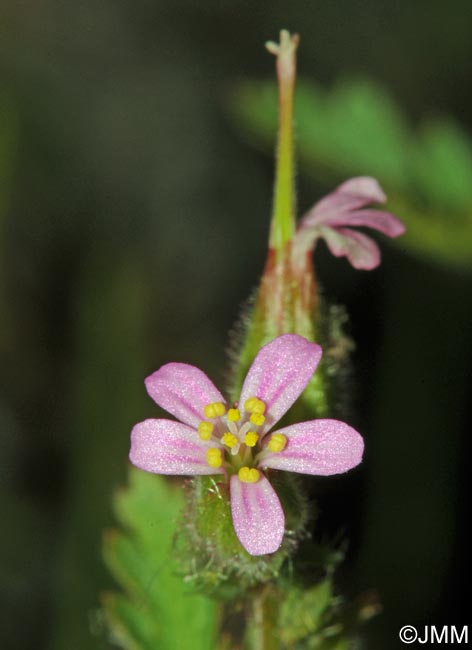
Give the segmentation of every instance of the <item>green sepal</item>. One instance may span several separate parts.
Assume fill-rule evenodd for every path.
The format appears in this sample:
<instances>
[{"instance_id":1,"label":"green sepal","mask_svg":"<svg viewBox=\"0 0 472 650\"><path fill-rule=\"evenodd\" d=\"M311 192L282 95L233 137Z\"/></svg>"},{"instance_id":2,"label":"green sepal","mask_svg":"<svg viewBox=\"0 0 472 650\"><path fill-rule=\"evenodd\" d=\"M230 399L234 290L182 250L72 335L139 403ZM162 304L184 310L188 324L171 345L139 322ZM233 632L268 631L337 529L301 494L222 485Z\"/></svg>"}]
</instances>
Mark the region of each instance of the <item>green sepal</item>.
<instances>
[{"instance_id":1,"label":"green sepal","mask_svg":"<svg viewBox=\"0 0 472 650\"><path fill-rule=\"evenodd\" d=\"M233 330L231 344L232 379L229 390L232 399L237 401L245 377L259 349L278 335L285 333L295 333L319 344L323 350L323 357L316 371L299 399L282 421L283 426L293 423L320 417L340 417L349 410L349 387L351 371L350 354L354 348L354 343L347 333L348 316L343 306L327 304L320 291L316 306L307 317L305 323L296 322L288 307L283 331L278 331L260 307L256 298L252 298L249 305L245 308L238 324Z\"/></svg>"},{"instance_id":2,"label":"green sepal","mask_svg":"<svg viewBox=\"0 0 472 650\"><path fill-rule=\"evenodd\" d=\"M279 576L285 561L293 552L304 533L309 514L307 501L300 483L297 478L287 473L273 473L269 478L281 501L286 517L286 534L281 548L275 553L264 556L251 556L241 545L235 533L231 514L229 488L225 480L219 476L194 478L188 486L188 500L178 538L179 556L180 562L185 571L184 581L196 589L221 600L239 599L249 590L275 579Z\"/></svg>"}]
</instances>

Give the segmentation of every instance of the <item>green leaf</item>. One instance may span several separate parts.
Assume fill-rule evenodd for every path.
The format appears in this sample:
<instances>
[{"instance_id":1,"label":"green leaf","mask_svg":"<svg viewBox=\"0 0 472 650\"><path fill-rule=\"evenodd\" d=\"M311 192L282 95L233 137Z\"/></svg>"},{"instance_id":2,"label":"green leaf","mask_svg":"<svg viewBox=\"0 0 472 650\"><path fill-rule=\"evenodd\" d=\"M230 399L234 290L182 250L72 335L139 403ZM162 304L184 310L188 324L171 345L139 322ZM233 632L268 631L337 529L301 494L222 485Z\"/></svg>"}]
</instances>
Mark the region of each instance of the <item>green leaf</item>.
<instances>
[{"instance_id":1,"label":"green leaf","mask_svg":"<svg viewBox=\"0 0 472 650\"><path fill-rule=\"evenodd\" d=\"M331 578L327 578L310 589L301 589L293 588L289 591L286 599L281 608L279 625L282 632L283 641L288 645L292 644L304 638L319 632L323 625L322 621L322 617L329 608L333 597Z\"/></svg>"},{"instance_id":2,"label":"green leaf","mask_svg":"<svg viewBox=\"0 0 472 650\"><path fill-rule=\"evenodd\" d=\"M130 471L130 487L118 493L115 500L115 513L122 527L121 531L110 531L105 535L104 555L107 566L127 595L108 594L102 599L111 633L111 639L119 646L128 650L207 650L215 645L218 609L216 603L206 597L192 593L179 573L179 568L173 550L178 518L184 503L182 491L178 484L171 485L165 478L135 470Z\"/></svg>"},{"instance_id":3,"label":"green leaf","mask_svg":"<svg viewBox=\"0 0 472 650\"><path fill-rule=\"evenodd\" d=\"M472 146L466 134L454 123L450 120L438 120L424 123L420 133L418 146L414 149L412 163L417 185L422 192L436 208L443 209L454 215L467 210L472 206Z\"/></svg>"},{"instance_id":4,"label":"green leaf","mask_svg":"<svg viewBox=\"0 0 472 650\"><path fill-rule=\"evenodd\" d=\"M133 602L128 598L120 594L114 594L108 593L103 598L104 606L106 610L108 621L111 631L111 641L114 645L131 650L141 650L145 648L159 647L160 639L158 634L156 633L155 624L151 616L143 616L142 607L138 604Z\"/></svg>"},{"instance_id":5,"label":"green leaf","mask_svg":"<svg viewBox=\"0 0 472 650\"><path fill-rule=\"evenodd\" d=\"M314 167L330 170L333 175L351 174L354 160L359 174L373 174L383 177L387 177L400 188L406 185L405 160L408 134L402 117L389 95L379 89L368 80L346 81L338 84L329 95L304 82L300 84L297 99L297 119L299 127L299 145L302 156Z\"/></svg>"}]
</instances>

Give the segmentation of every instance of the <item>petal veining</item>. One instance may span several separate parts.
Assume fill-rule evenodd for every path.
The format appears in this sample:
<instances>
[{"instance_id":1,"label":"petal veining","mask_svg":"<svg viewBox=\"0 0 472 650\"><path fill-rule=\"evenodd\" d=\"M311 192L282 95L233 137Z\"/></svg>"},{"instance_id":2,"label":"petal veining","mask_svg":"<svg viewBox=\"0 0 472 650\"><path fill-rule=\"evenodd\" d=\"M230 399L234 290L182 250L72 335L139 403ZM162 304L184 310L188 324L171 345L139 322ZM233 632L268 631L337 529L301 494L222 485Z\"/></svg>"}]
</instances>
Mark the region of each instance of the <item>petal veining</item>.
<instances>
[{"instance_id":1,"label":"petal veining","mask_svg":"<svg viewBox=\"0 0 472 650\"><path fill-rule=\"evenodd\" d=\"M241 406L251 397L255 397L263 401L267 408L266 413L266 422L261 430L266 431L278 421L296 400L305 388L317 367L322 355L321 347L300 336L292 334L286 334L275 339L263 347L256 356L248 372L243 385L240 401Z\"/></svg>"},{"instance_id":2,"label":"petal veining","mask_svg":"<svg viewBox=\"0 0 472 650\"><path fill-rule=\"evenodd\" d=\"M224 398L204 372L192 365L181 363L168 363L145 379L145 383L147 391L157 404L183 422L189 426L197 427L200 421L205 419L204 407L212 403L225 402Z\"/></svg>"},{"instance_id":3,"label":"petal veining","mask_svg":"<svg viewBox=\"0 0 472 650\"><path fill-rule=\"evenodd\" d=\"M266 477L262 475L256 483L241 482L235 474L231 479L230 485L231 507L234 527L237 535L243 547L252 555L263 555L275 552L281 545L284 533L285 517L278 496Z\"/></svg>"},{"instance_id":4,"label":"petal veining","mask_svg":"<svg viewBox=\"0 0 472 650\"><path fill-rule=\"evenodd\" d=\"M221 468L211 467L207 461L207 450L215 447L218 443L201 441L194 429L181 423L163 419L148 419L134 426L131 435L130 461L136 466L148 472L173 475L194 475L219 474L224 472Z\"/></svg>"},{"instance_id":5,"label":"petal veining","mask_svg":"<svg viewBox=\"0 0 472 650\"><path fill-rule=\"evenodd\" d=\"M279 453L268 453L260 463L261 467L265 467L313 475L329 475L343 473L358 465L361 461L364 447L363 439L357 431L345 423L337 420L329 419L320 419L292 425L280 431L288 440L285 449Z\"/></svg>"}]
</instances>

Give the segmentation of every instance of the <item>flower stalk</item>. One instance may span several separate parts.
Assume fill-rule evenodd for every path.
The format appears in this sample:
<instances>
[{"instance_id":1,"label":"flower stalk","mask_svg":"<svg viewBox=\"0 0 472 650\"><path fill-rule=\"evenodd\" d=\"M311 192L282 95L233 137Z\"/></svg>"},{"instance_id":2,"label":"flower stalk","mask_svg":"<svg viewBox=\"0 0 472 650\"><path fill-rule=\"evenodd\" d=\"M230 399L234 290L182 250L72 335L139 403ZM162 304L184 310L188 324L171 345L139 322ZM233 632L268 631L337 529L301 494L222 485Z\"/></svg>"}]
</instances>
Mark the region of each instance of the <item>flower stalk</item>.
<instances>
[{"instance_id":1,"label":"flower stalk","mask_svg":"<svg viewBox=\"0 0 472 650\"><path fill-rule=\"evenodd\" d=\"M280 600L280 594L276 594L274 587L269 585L260 589L250 598L247 618L246 637L245 639L247 650L279 650L280 644L276 634L278 607L277 596Z\"/></svg>"}]
</instances>

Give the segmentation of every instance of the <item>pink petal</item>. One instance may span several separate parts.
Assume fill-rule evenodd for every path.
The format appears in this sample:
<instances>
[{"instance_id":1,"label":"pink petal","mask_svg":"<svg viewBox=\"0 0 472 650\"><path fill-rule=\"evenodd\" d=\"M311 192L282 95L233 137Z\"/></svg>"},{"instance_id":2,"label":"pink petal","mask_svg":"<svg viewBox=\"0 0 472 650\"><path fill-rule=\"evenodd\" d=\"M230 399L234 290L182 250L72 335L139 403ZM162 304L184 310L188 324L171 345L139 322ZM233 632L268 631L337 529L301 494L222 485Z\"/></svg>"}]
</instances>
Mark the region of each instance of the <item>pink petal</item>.
<instances>
[{"instance_id":1,"label":"pink petal","mask_svg":"<svg viewBox=\"0 0 472 650\"><path fill-rule=\"evenodd\" d=\"M350 215L355 210L365 207L369 203L361 198L351 195L345 195L336 191L329 194L316 203L301 219L299 227L302 228L325 225L330 225L341 216L346 223Z\"/></svg>"},{"instance_id":2,"label":"pink petal","mask_svg":"<svg viewBox=\"0 0 472 650\"><path fill-rule=\"evenodd\" d=\"M399 219L389 212L367 208L370 203L382 203L386 201L386 195L376 180L370 177L357 177L347 181L318 202L314 206L301 220L294 241L294 260L303 259L307 252L313 249L318 238L323 236L335 256L347 255L354 268L371 269L380 264L380 254L377 246L364 235L341 230L345 226L352 227L361 226L375 229L390 237L397 237L405 232L405 226ZM329 232L327 228L336 229L335 233ZM346 235L348 239L342 239L339 235Z\"/></svg>"},{"instance_id":3,"label":"pink petal","mask_svg":"<svg viewBox=\"0 0 472 650\"><path fill-rule=\"evenodd\" d=\"M305 388L317 367L322 355L321 347L300 336L292 334L285 334L275 339L263 347L256 356L248 372L243 385L240 400L241 408L249 397L256 397L266 403L266 422L260 431L267 431L275 422L279 420L296 400Z\"/></svg>"},{"instance_id":4,"label":"pink petal","mask_svg":"<svg viewBox=\"0 0 472 650\"><path fill-rule=\"evenodd\" d=\"M182 363L170 363L163 366L158 370L145 379L145 383L148 393L158 405L186 424L196 427L205 417L203 411L205 405L215 402L225 402L224 398L208 377L200 370L194 366Z\"/></svg>"},{"instance_id":5,"label":"pink petal","mask_svg":"<svg viewBox=\"0 0 472 650\"><path fill-rule=\"evenodd\" d=\"M377 180L372 177L362 176L364 177L355 177L346 181L336 188L335 192L349 194L360 197L365 201L371 203L382 203L386 202L387 198L383 190Z\"/></svg>"},{"instance_id":6,"label":"pink petal","mask_svg":"<svg viewBox=\"0 0 472 650\"><path fill-rule=\"evenodd\" d=\"M303 218L301 222L301 227L316 225L332 225L332 221L341 216L349 218L346 214L363 207L371 203L384 203L387 198L376 179L369 177L356 177L345 182L338 187L315 204ZM347 225L348 221L342 221Z\"/></svg>"},{"instance_id":7,"label":"pink petal","mask_svg":"<svg viewBox=\"0 0 472 650\"><path fill-rule=\"evenodd\" d=\"M321 236L325 239L326 243L332 254L338 257L346 256L353 267L357 269L368 270L375 268L379 265L381 260L380 251L377 245L373 239L363 234L347 228L338 228L320 227Z\"/></svg>"},{"instance_id":8,"label":"pink petal","mask_svg":"<svg viewBox=\"0 0 472 650\"><path fill-rule=\"evenodd\" d=\"M181 423L163 419L149 419L136 425L131 432L131 448L129 458L134 465L146 471L155 473L175 475L190 475L219 474L223 473L223 468L216 469L209 466L206 460L206 452L209 447L214 447L216 443L204 442L199 439L197 431Z\"/></svg>"},{"instance_id":9,"label":"pink petal","mask_svg":"<svg viewBox=\"0 0 472 650\"><path fill-rule=\"evenodd\" d=\"M341 213L335 217L331 218L328 225L332 227L345 226L359 226L368 227L377 230L390 237L394 238L404 233L406 229L403 223L392 214L388 212L372 209L366 209L362 210L357 210L347 213Z\"/></svg>"},{"instance_id":10,"label":"pink petal","mask_svg":"<svg viewBox=\"0 0 472 650\"><path fill-rule=\"evenodd\" d=\"M263 555L275 552L280 546L283 540L285 520L284 513L277 494L265 476L261 475L260 479L255 483L242 483L237 476L233 475L230 482L231 507L234 527L237 535L243 547L252 555Z\"/></svg>"},{"instance_id":11,"label":"pink petal","mask_svg":"<svg viewBox=\"0 0 472 650\"><path fill-rule=\"evenodd\" d=\"M286 448L281 452L271 454L261 460L260 465L264 467L314 475L330 475L346 472L361 463L364 446L363 440L359 433L344 422L330 419L321 419L301 423L290 426L280 431L288 440Z\"/></svg>"}]
</instances>

